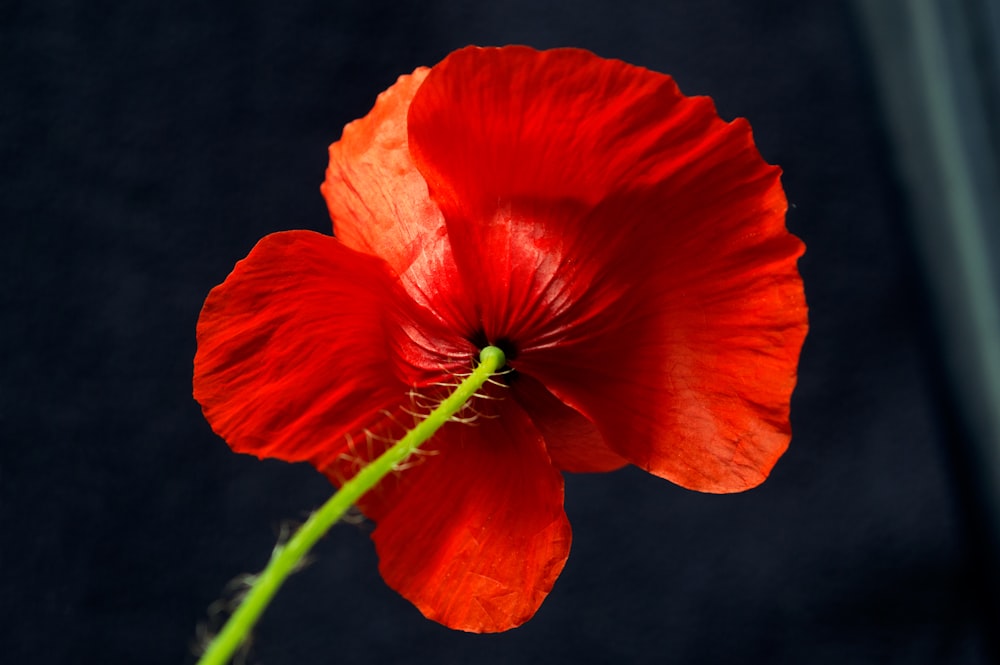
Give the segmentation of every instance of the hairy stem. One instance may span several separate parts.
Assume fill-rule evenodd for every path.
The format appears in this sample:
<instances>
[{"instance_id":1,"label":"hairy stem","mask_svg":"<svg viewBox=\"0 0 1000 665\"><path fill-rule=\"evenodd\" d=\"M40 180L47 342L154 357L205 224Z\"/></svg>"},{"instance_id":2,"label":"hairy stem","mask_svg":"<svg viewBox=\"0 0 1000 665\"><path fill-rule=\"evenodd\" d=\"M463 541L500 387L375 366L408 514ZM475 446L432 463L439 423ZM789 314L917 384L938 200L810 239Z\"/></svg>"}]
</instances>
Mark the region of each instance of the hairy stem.
<instances>
[{"instance_id":1,"label":"hairy stem","mask_svg":"<svg viewBox=\"0 0 1000 665\"><path fill-rule=\"evenodd\" d=\"M503 367L506 361L503 351L496 347L488 346L481 350L479 366L433 411L388 450L364 467L339 490L298 529L287 543L276 547L266 568L256 577L245 597L222 629L213 639L197 665L224 665L244 641L279 588L313 546L343 515L352 505L425 442L460 410L494 373Z\"/></svg>"}]
</instances>

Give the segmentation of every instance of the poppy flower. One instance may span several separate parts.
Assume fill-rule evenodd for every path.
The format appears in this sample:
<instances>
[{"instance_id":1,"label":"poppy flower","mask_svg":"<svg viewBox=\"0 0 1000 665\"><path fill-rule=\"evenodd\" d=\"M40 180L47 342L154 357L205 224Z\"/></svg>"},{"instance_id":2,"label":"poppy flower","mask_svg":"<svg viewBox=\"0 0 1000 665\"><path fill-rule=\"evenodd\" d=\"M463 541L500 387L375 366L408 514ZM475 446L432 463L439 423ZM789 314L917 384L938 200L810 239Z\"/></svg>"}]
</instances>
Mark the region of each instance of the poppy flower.
<instances>
[{"instance_id":1,"label":"poppy flower","mask_svg":"<svg viewBox=\"0 0 1000 665\"><path fill-rule=\"evenodd\" d=\"M237 452L312 464L338 484L381 451L434 405L488 343L504 349L509 365L456 422L445 424L406 470L385 478L359 505L376 526L372 534L384 580L433 620L466 631L491 632L518 626L533 615L559 575L570 549L571 531L563 506L563 472L605 472L630 463L684 487L705 492L738 492L762 483L790 441L789 404L807 323L802 283L795 265L804 245L786 230L780 170L762 161L745 120L722 121L708 97L685 97L670 77L581 50L471 47L452 53L433 68L419 68L382 93L368 116L349 124L333 146L322 192L332 216L334 235L292 230L266 236L208 297L198 323L194 391L212 428Z\"/></svg>"}]
</instances>

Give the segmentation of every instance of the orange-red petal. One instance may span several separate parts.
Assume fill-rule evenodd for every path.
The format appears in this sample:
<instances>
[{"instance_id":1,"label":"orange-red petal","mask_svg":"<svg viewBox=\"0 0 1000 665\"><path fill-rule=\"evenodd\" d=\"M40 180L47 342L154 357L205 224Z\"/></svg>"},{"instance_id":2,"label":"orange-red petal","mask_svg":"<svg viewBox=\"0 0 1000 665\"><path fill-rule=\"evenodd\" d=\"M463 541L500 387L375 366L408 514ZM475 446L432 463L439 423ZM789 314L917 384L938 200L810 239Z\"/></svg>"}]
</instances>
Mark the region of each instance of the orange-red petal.
<instances>
[{"instance_id":1,"label":"orange-red petal","mask_svg":"<svg viewBox=\"0 0 1000 665\"><path fill-rule=\"evenodd\" d=\"M197 351L194 368L194 394L213 429L236 451L291 461L309 461L321 469L333 463L347 448L350 436L373 424L382 409L400 402L407 389L391 363L390 342L386 321L400 304L399 291L391 272L383 261L348 249L332 237L306 231L291 231L266 235L207 298L197 325Z\"/></svg>"},{"instance_id":2,"label":"orange-red petal","mask_svg":"<svg viewBox=\"0 0 1000 665\"><path fill-rule=\"evenodd\" d=\"M330 145L328 169L321 188L333 221L335 235L349 248L383 258L400 278L402 284L413 299L441 318L454 319L463 315L453 307L462 300L462 283L457 274L442 214L428 193L426 182L411 160L408 142L407 114L411 100L429 72L428 68L419 68L411 75L404 76L380 95L369 114L347 125L340 140Z\"/></svg>"},{"instance_id":3,"label":"orange-red petal","mask_svg":"<svg viewBox=\"0 0 1000 665\"><path fill-rule=\"evenodd\" d=\"M428 196L426 184L410 159L407 141L406 115L411 99L428 73L428 68L419 68L413 74L401 76L395 84L379 95L375 105L366 116L347 124L340 140L330 146L326 178L321 187L333 221L335 234L347 247L383 258L397 274L403 273L423 250L428 234L432 235L444 224L440 212Z\"/></svg>"},{"instance_id":4,"label":"orange-red petal","mask_svg":"<svg viewBox=\"0 0 1000 665\"><path fill-rule=\"evenodd\" d=\"M413 467L385 480L361 501L362 510L377 523L373 535L384 580L429 618L456 629L474 632L498 632L518 626L531 618L553 586L568 556L572 534L563 507L563 479L549 460L539 433L514 401L507 399L480 406L496 415L469 424L448 423L438 432Z\"/></svg>"}]
</instances>

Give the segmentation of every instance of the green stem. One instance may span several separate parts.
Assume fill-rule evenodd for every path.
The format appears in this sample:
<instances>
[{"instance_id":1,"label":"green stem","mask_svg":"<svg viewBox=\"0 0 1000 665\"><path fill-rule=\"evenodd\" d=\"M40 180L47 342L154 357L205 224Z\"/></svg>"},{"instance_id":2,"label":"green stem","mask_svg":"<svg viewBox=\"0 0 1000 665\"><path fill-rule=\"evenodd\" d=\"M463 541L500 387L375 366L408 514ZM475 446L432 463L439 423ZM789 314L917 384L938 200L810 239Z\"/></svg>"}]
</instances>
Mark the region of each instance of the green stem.
<instances>
[{"instance_id":1,"label":"green stem","mask_svg":"<svg viewBox=\"0 0 1000 665\"><path fill-rule=\"evenodd\" d=\"M316 542L333 526L352 505L426 441L458 412L496 371L503 367L506 361L503 351L496 347L488 346L481 350L479 366L431 413L388 450L365 466L304 523L286 544L277 546L265 570L257 576L241 603L222 629L214 638L199 661L197 665L224 665L243 642L285 579L293 572Z\"/></svg>"}]
</instances>

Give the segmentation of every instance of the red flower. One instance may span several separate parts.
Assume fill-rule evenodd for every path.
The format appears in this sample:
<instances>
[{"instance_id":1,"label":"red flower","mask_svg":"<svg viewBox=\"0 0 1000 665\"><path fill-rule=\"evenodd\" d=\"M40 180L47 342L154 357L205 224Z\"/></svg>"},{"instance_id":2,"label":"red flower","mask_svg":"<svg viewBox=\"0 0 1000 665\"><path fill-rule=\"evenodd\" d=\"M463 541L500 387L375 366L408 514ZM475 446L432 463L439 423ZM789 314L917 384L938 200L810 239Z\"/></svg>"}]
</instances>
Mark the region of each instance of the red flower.
<instances>
[{"instance_id":1,"label":"red flower","mask_svg":"<svg viewBox=\"0 0 1000 665\"><path fill-rule=\"evenodd\" d=\"M708 492L739 492L763 481L789 442L789 401L807 323L802 284L795 265L804 245L785 229L780 171L760 159L746 121L723 122L708 97L684 97L670 77L573 49L538 52L521 46L456 51L432 69L420 68L384 92L369 115L348 125L332 147L324 191L337 238L301 230L266 236L207 299L199 321L194 388L209 423L238 452L311 463L337 482L381 450L431 404L487 343L504 348L512 371L472 405L473 424L449 423L427 445L423 463L385 480L363 500L362 510L378 524L373 534L384 580L435 621L469 631L499 631L521 624L534 614L564 565L572 538L564 510L562 471L609 471L629 462L687 488Z\"/></svg>"}]
</instances>

